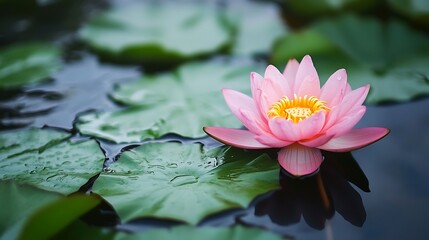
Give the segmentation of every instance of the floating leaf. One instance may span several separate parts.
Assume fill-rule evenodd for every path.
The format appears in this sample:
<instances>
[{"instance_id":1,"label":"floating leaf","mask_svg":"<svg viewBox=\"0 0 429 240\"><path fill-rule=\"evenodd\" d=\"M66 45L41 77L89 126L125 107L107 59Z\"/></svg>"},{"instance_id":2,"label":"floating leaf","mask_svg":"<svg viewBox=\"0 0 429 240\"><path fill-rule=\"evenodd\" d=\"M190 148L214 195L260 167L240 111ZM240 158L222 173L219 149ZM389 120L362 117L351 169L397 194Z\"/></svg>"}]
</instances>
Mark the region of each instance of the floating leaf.
<instances>
[{"instance_id":1,"label":"floating leaf","mask_svg":"<svg viewBox=\"0 0 429 240\"><path fill-rule=\"evenodd\" d=\"M232 51L233 54L242 55L260 54L269 52L274 41L286 32L285 26L282 21L281 15L277 6L263 2L242 1L234 3L229 1L229 8L227 8L227 14L231 26L236 30L235 41Z\"/></svg>"},{"instance_id":2,"label":"floating leaf","mask_svg":"<svg viewBox=\"0 0 429 240\"><path fill-rule=\"evenodd\" d=\"M91 195L86 195L80 194L78 195L74 195L60 199L40 209L31 216L23 227L20 236L19 234L19 239L49 239L75 221L84 214L99 204L101 199Z\"/></svg>"},{"instance_id":3,"label":"floating leaf","mask_svg":"<svg viewBox=\"0 0 429 240\"><path fill-rule=\"evenodd\" d=\"M198 240L202 239L211 240L223 239L234 240L239 240L243 239L252 240L266 240L264 239L276 240L285 239L273 233L259 229L239 226L229 227L231 228L219 227L202 227L180 226L169 228L151 229L147 231L139 233L115 233L106 229L97 228L93 226L89 226L83 223L76 223L67 229L67 230L56 236L56 239L81 239L84 237L88 239L122 240L123 239L131 240L136 239L156 239L165 240L169 239L182 240Z\"/></svg>"},{"instance_id":4,"label":"floating leaf","mask_svg":"<svg viewBox=\"0 0 429 240\"><path fill-rule=\"evenodd\" d=\"M6 48L0 49L0 89L5 88L16 88L25 85L39 82L45 80L60 67L60 50L51 44L34 42L29 42L27 43L21 43L10 46Z\"/></svg>"},{"instance_id":5,"label":"floating leaf","mask_svg":"<svg viewBox=\"0 0 429 240\"><path fill-rule=\"evenodd\" d=\"M67 129L72 129L73 125L73 121L78 113L86 111L90 109L107 110L118 109L118 106L105 96L111 91L113 85L120 82L123 83L125 79L137 78L141 75L135 67L128 67L103 64L98 61L95 56L85 55L83 59L66 65L60 71L55 74L55 82L50 83L37 86L37 89L29 88L11 95L4 98L0 98L0 127L13 128L28 124L33 127L41 127L45 125ZM97 87L97 91L93 90Z\"/></svg>"},{"instance_id":6,"label":"floating leaf","mask_svg":"<svg viewBox=\"0 0 429 240\"><path fill-rule=\"evenodd\" d=\"M283 43L278 43L273 50L272 59L276 65L283 67L290 57L300 58L306 54L311 54L313 58L321 80L325 81L335 71L340 68L346 68L349 83L355 88L371 83L371 90L367 99L368 103L378 103L386 101L404 101L409 100L417 96L429 94L429 72L427 67L429 63L429 58L424 53L429 53L429 48L427 44L429 37L412 29L400 22L396 21L382 23L373 19L363 19L348 15L337 19L325 21L315 26L306 33L290 34L282 39ZM313 42L309 40L308 36L316 36L316 39L323 39L322 44L318 41ZM297 44L298 48L288 49L287 44L292 48Z\"/></svg>"},{"instance_id":7,"label":"floating leaf","mask_svg":"<svg viewBox=\"0 0 429 240\"><path fill-rule=\"evenodd\" d=\"M388 0L389 6L395 11L415 21L420 24L422 24L426 26L429 26L429 2L425 0Z\"/></svg>"},{"instance_id":8,"label":"floating leaf","mask_svg":"<svg viewBox=\"0 0 429 240\"><path fill-rule=\"evenodd\" d=\"M78 121L77 127L81 133L95 136L117 142L138 142L145 139L157 138L168 133L172 132L189 137L201 137L205 135L201 128L208 125L235 127L240 127L241 125L228 108L221 93L221 88L230 88L244 92L249 92L249 75L251 71L258 71L259 67L254 64L242 65L232 64L228 62L213 62L209 63L193 63L184 65L178 69L176 73L153 76L146 76L135 82L123 84L118 87L112 96L116 101L134 107L113 112L99 113L81 116Z\"/></svg>"},{"instance_id":9,"label":"floating leaf","mask_svg":"<svg viewBox=\"0 0 429 240\"><path fill-rule=\"evenodd\" d=\"M146 232L133 235L121 233L114 239L166 239L189 240L198 240L202 239L211 240L223 239L234 240L240 240L244 239L251 240L264 240L268 239L273 240L279 240L283 239L283 238L273 233L259 229L253 228L248 228L237 226L230 228L221 228L207 227L197 228L189 226L180 226L178 227L174 227L170 229L162 229L150 230Z\"/></svg>"},{"instance_id":10,"label":"floating leaf","mask_svg":"<svg viewBox=\"0 0 429 240\"><path fill-rule=\"evenodd\" d=\"M18 131L8 132L0 134L0 162L5 161L5 159L21 154L28 152L37 151L43 152L47 148L53 145L57 144L70 136L68 133L51 129L38 129L34 128L26 131Z\"/></svg>"},{"instance_id":11,"label":"floating leaf","mask_svg":"<svg viewBox=\"0 0 429 240\"><path fill-rule=\"evenodd\" d=\"M403 59L412 57L424 50L429 51L428 43L429 37L421 33L410 28L406 25L398 21L391 21L384 23L372 18L361 18L351 15L347 15L336 19L324 21L316 25L316 29L326 36L348 56L360 64L368 68L378 71L384 71L393 66L400 63Z\"/></svg>"},{"instance_id":12,"label":"floating leaf","mask_svg":"<svg viewBox=\"0 0 429 240\"><path fill-rule=\"evenodd\" d=\"M5 149L0 152L0 180L6 180L13 179L20 183L26 183L31 184L43 189L54 191L66 194L76 191L93 176L100 172L104 161L104 155L96 142L92 140L76 142L61 140L65 138L65 135L52 130L23 130L18 132L2 134L0 136L0 149ZM9 138L7 142L3 140Z\"/></svg>"},{"instance_id":13,"label":"floating leaf","mask_svg":"<svg viewBox=\"0 0 429 240\"><path fill-rule=\"evenodd\" d=\"M45 205L53 202L61 197L59 194L38 189L31 186L23 185L19 185L14 182L10 182L0 181L0 203L2 207L2 212L0 215L0 239L16 239L19 233L30 215L38 209Z\"/></svg>"},{"instance_id":14,"label":"floating leaf","mask_svg":"<svg viewBox=\"0 0 429 240\"><path fill-rule=\"evenodd\" d=\"M279 66L279 69L283 69L290 58L298 59L302 57L307 54L316 55L329 54L336 50L337 48L328 38L319 32L315 30L311 29L306 29L308 30L297 32L291 33L282 37L274 44L272 53L270 61Z\"/></svg>"},{"instance_id":15,"label":"floating leaf","mask_svg":"<svg viewBox=\"0 0 429 240\"><path fill-rule=\"evenodd\" d=\"M226 209L246 207L254 197L278 187L278 163L265 154L259 154L229 147L220 147L206 152L200 144L185 145L171 142L169 143L148 143L123 153L118 161L111 165L109 171L102 173L93 186L93 191L99 194L110 202L124 221L140 217L154 217L179 220L193 224L197 223L207 216Z\"/></svg>"},{"instance_id":16,"label":"floating leaf","mask_svg":"<svg viewBox=\"0 0 429 240\"><path fill-rule=\"evenodd\" d=\"M357 11L371 8L372 7L377 4L377 1L367 0L321 0L317 1L307 0L283 0L287 6L286 6L289 11L296 13L300 15L308 17L308 18L315 17L322 15L327 15L346 10L357 10Z\"/></svg>"},{"instance_id":17,"label":"floating leaf","mask_svg":"<svg viewBox=\"0 0 429 240\"><path fill-rule=\"evenodd\" d=\"M218 51L230 43L228 28L222 25L220 14L211 7L203 4L187 4L165 1L161 3L154 2L115 8L94 18L80 30L80 37L94 49L110 56L127 60L169 61L193 57Z\"/></svg>"},{"instance_id":18,"label":"floating leaf","mask_svg":"<svg viewBox=\"0 0 429 240\"><path fill-rule=\"evenodd\" d=\"M76 195L69 197L62 197L59 194L42 190L29 185L20 185L11 181L0 181L0 195L1 193L0 204L4 207L0 216L0 239L47 239L63 229L72 222L76 220L82 215L97 205L101 200L95 196L81 195Z\"/></svg>"}]
</instances>

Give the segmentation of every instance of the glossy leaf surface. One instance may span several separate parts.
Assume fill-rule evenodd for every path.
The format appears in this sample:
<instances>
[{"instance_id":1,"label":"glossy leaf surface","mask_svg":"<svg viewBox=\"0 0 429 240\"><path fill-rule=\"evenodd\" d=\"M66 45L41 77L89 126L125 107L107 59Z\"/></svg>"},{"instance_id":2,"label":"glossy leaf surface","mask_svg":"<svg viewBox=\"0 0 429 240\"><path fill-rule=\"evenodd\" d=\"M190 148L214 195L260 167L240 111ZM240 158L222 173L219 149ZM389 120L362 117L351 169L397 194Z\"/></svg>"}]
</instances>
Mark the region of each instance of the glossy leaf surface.
<instances>
[{"instance_id":1,"label":"glossy leaf surface","mask_svg":"<svg viewBox=\"0 0 429 240\"><path fill-rule=\"evenodd\" d=\"M254 197L278 187L278 162L264 154L226 147L221 147L208 151L204 150L200 144L191 144L187 145L171 142L165 143L148 143L123 153L117 162L111 165L109 169L101 174L94 184L93 191L106 199L116 210L123 221L141 217L153 217L177 220L195 224L210 215L223 210L246 207Z\"/></svg>"},{"instance_id":2,"label":"glossy leaf surface","mask_svg":"<svg viewBox=\"0 0 429 240\"><path fill-rule=\"evenodd\" d=\"M183 65L175 73L144 77L135 82L122 84L115 91L112 96L116 101L133 107L113 112L98 113L85 115L79 118L77 126L81 133L102 138L116 142L137 142L147 139L158 138L168 133L175 133L183 136L196 138L205 136L202 127L207 126L241 127L241 123L231 113L222 96L221 89L228 88L249 93L249 76L251 71L258 71L259 66L255 64L236 64L226 61L224 62L194 63Z\"/></svg>"},{"instance_id":3,"label":"glossy leaf surface","mask_svg":"<svg viewBox=\"0 0 429 240\"><path fill-rule=\"evenodd\" d=\"M0 149L3 149L0 154L0 180L14 180L20 183L25 183L33 185L43 189L67 194L76 191L93 176L100 172L102 168L104 160L104 155L96 142L92 140L74 142L64 139L69 135L52 130L42 130L34 129L32 130L23 130L19 132L0 134Z\"/></svg>"}]
</instances>

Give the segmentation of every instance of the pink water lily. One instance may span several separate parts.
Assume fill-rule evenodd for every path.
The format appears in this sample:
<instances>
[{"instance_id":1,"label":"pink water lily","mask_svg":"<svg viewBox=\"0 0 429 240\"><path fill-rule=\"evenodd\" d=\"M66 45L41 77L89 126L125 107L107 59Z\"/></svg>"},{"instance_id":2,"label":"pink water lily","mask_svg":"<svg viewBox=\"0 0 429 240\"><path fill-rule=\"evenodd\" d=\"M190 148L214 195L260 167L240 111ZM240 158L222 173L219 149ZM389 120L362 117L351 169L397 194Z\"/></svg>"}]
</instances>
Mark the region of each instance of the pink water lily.
<instances>
[{"instance_id":1,"label":"pink water lily","mask_svg":"<svg viewBox=\"0 0 429 240\"><path fill-rule=\"evenodd\" d=\"M217 127L205 127L204 130L207 134L221 142L236 147L248 149L280 148L278 155L279 164L287 171L292 174L298 176L306 175L317 171L323 160L321 150L337 152L345 152L361 148L378 140L388 134L389 130L381 127L353 128L365 113L366 107L362 105L369 91L369 85L353 90L347 82L347 75L345 70L341 69L332 74L321 89L319 78L310 56L305 56L300 64L296 59L290 60L282 74L278 69L271 65L266 68L264 77L254 72L250 74L252 98L240 92L229 89L223 89L224 98L234 114L248 130Z\"/></svg>"}]
</instances>

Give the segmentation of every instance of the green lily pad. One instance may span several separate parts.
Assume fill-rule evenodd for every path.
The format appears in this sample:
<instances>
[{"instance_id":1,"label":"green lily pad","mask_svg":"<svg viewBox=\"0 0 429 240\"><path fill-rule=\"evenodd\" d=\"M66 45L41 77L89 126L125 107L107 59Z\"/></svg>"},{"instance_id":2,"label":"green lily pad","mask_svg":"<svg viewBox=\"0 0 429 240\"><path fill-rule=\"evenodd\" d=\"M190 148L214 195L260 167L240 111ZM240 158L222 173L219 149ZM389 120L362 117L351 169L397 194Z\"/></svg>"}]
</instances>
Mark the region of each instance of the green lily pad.
<instances>
[{"instance_id":1,"label":"green lily pad","mask_svg":"<svg viewBox=\"0 0 429 240\"><path fill-rule=\"evenodd\" d=\"M129 240L148 239L158 239L165 240L169 239L180 240L198 240L202 239L213 240L221 239L236 240L246 239L249 240L263 240L268 239L273 240L288 239L290 238L283 238L273 233L261 229L238 226L234 226L229 228L221 227L204 227L180 226L169 228L151 229L147 231L139 233L125 233L119 232L115 233L106 229L98 228L86 224L81 222L77 222L64 231L57 235L56 234L56 239L81 239L85 237L88 239L119 240L125 239Z\"/></svg>"},{"instance_id":2,"label":"green lily pad","mask_svg":"<svg viewBox=\"0 0 429 240\"><path fill-rule=\"evenodd\" d=\"M347 15L336 19L324 21L314 27L328 38L348 56L358 63L376 71L385 71L389 68L401 63L401 60L413 57L423 51L429 52L429 36L412 29L403 23L398 21L391 21L384 23L372 18L361 18L351 15Z\"/></svg>"},{"instance_id":3,"label":"green lily pad","mask_svg":"<svg viewBox=\"0 0 429 240\"><path fill-rule=\"evenodd\" d=\"M106 199L115 209L123 221L141 217L153 217L178 220L192 224L196 224L206 217L217 212L228 209L246 207L252 199L261 194L269 191L278 188L278 163L265 154L226 147L217 148L207 151L199 144L182 144L173 142L165 143L148 143L123 153L117 162L111 165L107 171L103 172L94 184L93 191Z\"/></svg>"},{"instance_id":4,"label":"green lily pad","mask_svg":"<svg viewBox=\"0 0 429 240\"><path fill-rule=\"evenodd\" d=\"M418 23L427 26L429 26L429 2L425 0L388 0L389 5L394 11L403 15L408 18L413 20Z\"/></svg>"},{"instance_id":5,"label":"green lily pad","mask_svg":"<svg viewBox=\"0 0 429 240\"><path fill-rule=\"evenodd\" d=\"M296 14L308 17L316 17L322 15L326 15L340 12L346 10L353 10L358 11L373 8L377 3L377 1L369 0L321 0L317 1L307 0L283 0L287 6L288 9Z\"/></svg>"},{"instance_id":6,"label":"green lily pad","mask_svg":"<svg viewBox=\"0 0 429 240\"><path fill-rule=\"evenodd\" d=\"M212 62L208 63L191 63L182 66L174 73L151 76L146 76L135 82L122 84L112 94L113 99L119 102L133 107L117 111L84 115L79 118L76 126L81 133L102 138L116 142L137 142L147 139L157 138L168 133L176 133L183 136L196 138L205 136L202 128L209 125L216 126L240 127L241 123L232 114L225 102L221 92L221 88L229 88L244 92L249 92L249 75L251 71L260 71L260 66L253 64L240 65L229 62Z\"/></svg>"},{"instance_id":7,"label":"green lily pad","mask_svg":"<svg viewBox=\"0 0 429 240\"><path fill-rule=\"evenodd\" d=\"M12 179L20 183L24 183L31 184L43 189L68 194L78 190L88 179L101 171L103 164L105 158L97 143L93 140L74 142L63 139L67 136L52 130L36 130L24 130L12 133L0 134L0 166L0 180L8 180Z\"/></svg>"},{"instance_id":8,"label":"green lily pad","mask_svg":"<svg viewBox=\"0 0 429 240\"><path fill-rule=\"evenodd\" d=\"M281 13L276 5L263 2L256 2L252 1L238 2L235 3L231 1L227 10L227 14L230 24L235 31L234 44L232 51L233 54L238 55L242 55L263 54L269 52L274 42L281 36L286 33L286 28L282 20Z\"/></svg>"},{"instance_id":9,"label":"green lily pad","mask_svg":"<svg viewBox=\"0 0 429 240\"><path fill-rule=\"evenodd\" d=\"M57 193L46 191L27 185L20 185L11 181L0 181L0 195L1 193L0 204L7 207L2 208L2 214L0 214L0 239L47 239L63 229L72 222L76 220L82 215L99 203L100 199L94 196L82 195L76 195L69 197L62 197Z\"/></svg>"},{"instance_id":10,"label":"green lily pad","mask_svg":"<svg viewBox=\"0 0 429 240\"><path fill-rule=\"evenodd\" d=\"M40 82L45 80L61 66L60 56L60 50L51 44L35 42L29 42L27 43L21 43L10 46L6 48L0 49L0 89L17 88L26 85Z\"/></svg>"},{"instance_id":11,"label":"green lily pad","mask_svg":"<svg viewBox=\"0 0 429 240\"><path fill-rule=\"evenodd\" d=\"M43 151L53 145L57 144L65 139L69 138L71 136L67 133L62 131L58 131L51 129L39 129L33 128L26 131L18 131L8 132L0 134L0 162L4 161L7 158L14 157L12 156L34 151Z\"/></svg>"},{"instance_id":12,"label":"green lily pad","mask_svg":"<svg viewBox=\"0 0 429 240\"><path fill-rule=\"evenodd\" d=\"M170 61L193 57L218 51L230 43L229 30L222 23L222 17L217 10L203 4L186 4L167 1L160 3L141 3L137 5L128 5L124 7L114 8L95 17L80 30L79 34L81 39L86 42L89 46L103 54L116 58L128 60L165 61Z\"/></svg>"},{"instance_id":13,"label":"green lily pad","mask_svg":"<svg viewBox=\"0 0 429 240\"><path fill-rule=\"evenodd\" d=\"M283 43L278 43L273 50L272 60L278 67L283 67L290 57L300 58L307 53L312 56L321 81L326 81L330 75L338 69L343 68L347 70L349 83L355 88L371 83L371 90L367 99L367 103L378 103L388 101L406 101L422 95L429 95L429 72L427 67L429 63L429 48L427 44L429 37L424 34L414 30L398 21L384 23L368 18L364 19L349 15L332 20L328 20L314 26L305 33L290 34L282 39ZM322 41L309 41L309 36ZM299 47L294 48L295 44Z\"/></svg>"},{"instance_id":14,"label":"green lily pad","mask_svg":"<svg viewBox=\"0 0 429 240\"><path fill-rule=\"evenodd\" d=\"M325 36L318 31L311 29L307 29L303 31L295 32L283 36L274 44L271 56L270 57L270 61L279 67L279 69L284 69L285 65L288 61L288 60L293 58L298 59L302 58L305 54L311 54L311 56L317 56L325 54L331 54L337 50L337 47Z\"/></svg>"},{"instance_id":15,"label":"green lily pad","mask_svg":"<svg viewBox=\"0 0 429 240\"><path fill-rule=\"evenodd\" d=\"M0 202L1 206L4 206L0 215L0 239L16 239L27 220L30 215L43 206L53 202L61 197L61 195L57 193L49 192L26 185L19 185L14 182L4 181L0 181Z\"/></svg>"},{"instance_id":16,"label":"green lily pad","mask_svg":"<svg viewBox=\"0 0 429 240\"><path fill-rule=\"evenodd\" d=\"M28 220L23 227L20 236L19 234L19 239L48 239L52 237L80 218L84 214L99 204L101 199L93 195L78 194L62 198L45 206L34 213Z\"/></svg>"},{"instance_id":17,"label":"green lily pad","mask_svg":"<svg viewBox=\"0 0 429 240\"><path fill-rule=\"evenodd\" d=\"M180 226L178 227L174 227L170 229L162 229L150 230L146 232L133 235L121 233L119 233L115 239L119 240L122 239L131 239L135 240L140 239L165 239L188 240L201 240L199 239L212 240L224 239L233 240L240 240L244 239L251 240L264 240L268 239L273 240L279 240L283 239L283 238L273 233L259 229L253 228L249 228L238 226L230 228L223 228L205 227L197 228L189 226Z\"/></svg>"}]
</instances>

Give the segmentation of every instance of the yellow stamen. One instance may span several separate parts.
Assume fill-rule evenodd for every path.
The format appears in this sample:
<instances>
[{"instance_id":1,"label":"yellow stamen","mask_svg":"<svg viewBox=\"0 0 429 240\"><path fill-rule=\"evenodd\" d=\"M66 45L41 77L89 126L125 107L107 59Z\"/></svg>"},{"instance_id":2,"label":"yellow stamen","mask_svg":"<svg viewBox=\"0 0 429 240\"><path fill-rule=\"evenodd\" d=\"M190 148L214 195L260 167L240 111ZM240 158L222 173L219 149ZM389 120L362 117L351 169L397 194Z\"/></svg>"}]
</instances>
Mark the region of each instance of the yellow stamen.
<instances>
[{"instance_id":1,"label":"yellow stamen","mask_svg":"<svg viewBox=\"0 0 429 240\"><path fill-rule=\"evenodd\" d=\"M292 100L285 96L278 101L273 104L268 111L267 115L271 118L284 118L292 121L296 123L320 111L328 111L329 109L324 101L321 101L317 98L313 96L309 97L306 95L303 97L297 97L295 94Z\"/></svg>"}]
</instances>

